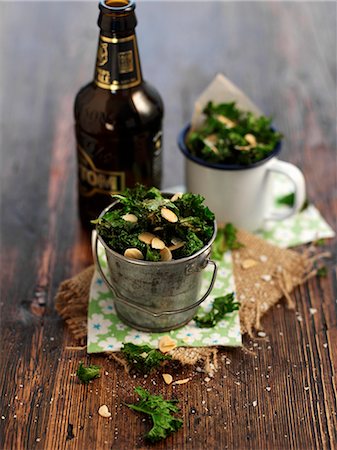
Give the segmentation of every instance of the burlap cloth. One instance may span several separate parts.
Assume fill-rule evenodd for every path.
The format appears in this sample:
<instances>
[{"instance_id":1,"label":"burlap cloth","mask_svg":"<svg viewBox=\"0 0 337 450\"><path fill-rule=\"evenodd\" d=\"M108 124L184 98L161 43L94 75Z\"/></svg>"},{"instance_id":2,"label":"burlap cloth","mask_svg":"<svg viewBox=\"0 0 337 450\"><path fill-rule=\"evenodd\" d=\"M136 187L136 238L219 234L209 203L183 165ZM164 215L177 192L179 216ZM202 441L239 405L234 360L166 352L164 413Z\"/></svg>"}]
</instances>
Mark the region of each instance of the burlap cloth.
<instances>
[{"instance_id":1,"label":"burlap cloth","mask_svg":"<svg viewBox=\"0 0 337 450\"><path fill-rule=\"evenodd\" d=\"M240 303L239 314L242 334L247 333L252 336L254 332L262 329L261 319L265 313L285 296L288 308L294 308L295 304L290 295L294 288L306 281L309 277L314 275L313 264L315 258L310 258L307 254L277 247L243 230L238 230L237 239L244 245L240 249L233 251L233 266L237 299ZM91 266L69 280L62 281L55 299L57 313L66 321L71 332L75 338L83 341L87 335L87 315L90 286L95 266ZM208 348L192 348L187 352L178 347L173 353L173 358L187 364L193 365L202 360L208 373L217 367L216 350Z\"/></svg>"}]
</instances>

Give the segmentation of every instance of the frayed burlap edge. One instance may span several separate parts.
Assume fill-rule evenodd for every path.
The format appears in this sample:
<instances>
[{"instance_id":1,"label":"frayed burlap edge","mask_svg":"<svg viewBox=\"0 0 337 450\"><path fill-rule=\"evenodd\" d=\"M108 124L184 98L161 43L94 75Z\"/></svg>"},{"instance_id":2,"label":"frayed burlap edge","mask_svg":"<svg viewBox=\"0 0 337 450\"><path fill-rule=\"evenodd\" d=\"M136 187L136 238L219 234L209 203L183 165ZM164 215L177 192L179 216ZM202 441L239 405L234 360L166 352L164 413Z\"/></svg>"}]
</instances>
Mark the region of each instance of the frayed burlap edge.
<instances>
[{"instance_id":1,"label":"frayed burlap edge","mask_svg":"<svg viewBox=\"0 0 337 450\"><path fill-rule=\"evenodd\" d=\"M195 366L199 365L201 370L205 372L210 376L214 375L218 368L218 360L217 356L218 352L217 348L213 347L204 347L200 348L194 347L179 347L174 349L168 353L172 358L172 360L180 363L184 366ZM113 359L123 366L125 371L129 372L130 367L126 359L121 354L117 353L109 353L109 358Z\"/></svg>"},{"instance_id":2,"label":"frayed burlap edge","mask_svg":"<svg viewBox=\"0 0 337 450\"><path fill-rule=\"evenodd\" d=\"M59 287L55 300L55 307L57 312L65 321L74 337L82 343L87 339L87 319L89 295L91 282L94 272L94 265L87 268L72 278L63 281Z\"/></svg>"},{"instance_id":3,"label":"frayed burlap edge","mask_svg":"<svg viewBox=\"0 0 337 450\"><path fill-rule=\"evenodd\" d=\"M251 337L255 331L262 330L261 320L270 308L278 303L284 296L289 309L295 309L295 304L290 294L296 286L300 285L316 274L314 267L315 260L328 255L323 254L312 257L306 252L300 253L296 251L277 247L256 236L239 229L237 236L238 240L244 245L239 249L232 252L233 266L237 298L240 303L239 315L242 334L248 333Z\"/></svg>"}]
</instances>

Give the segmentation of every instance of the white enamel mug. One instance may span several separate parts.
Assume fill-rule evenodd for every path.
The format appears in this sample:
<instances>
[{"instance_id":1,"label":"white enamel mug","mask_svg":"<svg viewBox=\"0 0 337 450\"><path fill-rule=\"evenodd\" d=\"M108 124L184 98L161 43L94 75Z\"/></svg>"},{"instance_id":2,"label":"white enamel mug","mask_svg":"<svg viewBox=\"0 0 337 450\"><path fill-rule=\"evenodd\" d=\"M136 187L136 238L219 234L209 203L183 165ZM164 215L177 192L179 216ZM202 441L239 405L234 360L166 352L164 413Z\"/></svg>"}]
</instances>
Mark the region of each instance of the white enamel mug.
<instances>
[{"instance_id":1,"label":"white enamel mug","mask_svg":"<svg viewBox=\"0 0 337 450\"><path fill-rule=\"evenodd\" d=\"M205 202L211 210L215 213L216 219L219 223L232 223L237 227L252 231L261 229L267 220L282 220L293 215L299 211L304 204L306 193L304 177L300 169L290 163L281 161L277 158L281 150L280 142L267 158L249 166L231 165L208 163L197 157L191 155L185 144L185 140L189 130L189 124L181 132L178 139L178 144L186 160L186 184L188 192L196 193L205 197ZM277 212L273 208L272 185L272 172L277 172L286 175L292 182L294 186L295 199L293 207L285 212Z\"/></svg>"}]
</instances>

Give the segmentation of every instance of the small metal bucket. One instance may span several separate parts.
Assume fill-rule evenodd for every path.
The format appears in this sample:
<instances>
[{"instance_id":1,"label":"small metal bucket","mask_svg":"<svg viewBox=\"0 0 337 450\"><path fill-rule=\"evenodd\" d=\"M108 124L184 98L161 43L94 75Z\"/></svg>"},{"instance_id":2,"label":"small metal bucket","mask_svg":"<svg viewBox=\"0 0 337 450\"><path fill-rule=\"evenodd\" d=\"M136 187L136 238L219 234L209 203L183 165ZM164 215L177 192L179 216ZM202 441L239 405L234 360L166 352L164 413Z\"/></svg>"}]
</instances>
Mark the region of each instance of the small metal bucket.
<instances>
[{"instance_id":1,"label":"small metal bucket","mask_svg":"<svg viewBox=\"0 0 337 450\"><path fill-rule=\"evenodd\" d=\"M192 319L196 312L198 307L209 295L213 287L216 278L217 266L215 262L209 259L211 251L211 247L216 235L216 224L214 221L214 232L212 238L201 250L191 256L166 262L156 262L136 260L125 257L109 248L102 238L94 230L93 243L93 253L96 266L100 274L115 296L114 300L116 311L121 320L132 327L145 331L160 332L181 327ZM199 299L202 280L202 271L210 263L213 267L213 272L210 284L205 294ZM100 264L97 252L98 239L102 244L105 250L109 271L110 281L105 275ZM104 210L99 217L101 217L119 202L115 202Z\"/></svg>"}]
</instances>

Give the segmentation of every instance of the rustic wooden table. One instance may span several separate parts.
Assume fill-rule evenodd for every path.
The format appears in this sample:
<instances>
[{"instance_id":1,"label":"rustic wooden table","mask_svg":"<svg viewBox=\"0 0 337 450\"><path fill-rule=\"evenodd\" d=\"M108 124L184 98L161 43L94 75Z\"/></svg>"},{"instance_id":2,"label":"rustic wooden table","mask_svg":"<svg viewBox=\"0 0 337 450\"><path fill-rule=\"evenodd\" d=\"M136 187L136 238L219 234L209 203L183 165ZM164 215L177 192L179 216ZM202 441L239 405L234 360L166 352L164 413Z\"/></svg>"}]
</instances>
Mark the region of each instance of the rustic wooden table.
<instances>
[{"instance_id":1,"label":"rustic wooden table","mask_svg":"<svg viewBox=\"0 0 337 450\"><path fill-rule=\"evenodd\" d=\"M65 348L75 343L54 309L54 296L60 282L92 263L88 237L81 229L77 217L75 148L73 130L72 104L77 90L92 77L97 41L97 5L93 3L67 2L1 2L1 172L1 232L0 449L127 449L148 447L141 437L150 425L122 404L135 400L133 388L139 384L168 397L175 395L179 398L185 423L183 429L155 447L182 449L332 449L337 447L337 407L336 384L337 356L337 285L335 277L335 256L328 262L329 272L327 278L313 279L295 291L297 310L303 317L302 323L284 307L272 309L263 322L269 339L254 342L245 337L244 342L255 354L239 350L220 350L220 369L208 384L203 376L188 369L179 369L179 377L192 376L192 382L174 388L163 384L159 376L137 379L130 377L114 362L99 356L88 357L85 351L69 351ZM217 72L223 72L253 98L263 111L274 116L276 125L285 135L283 159L296 163L306 175L309 198L321 211L329 223L336 228L336 8L334 3L286 2L229 3L215 2L147 2L138 5L138 36L144 75L162 92L166 107L164 181L165 186L183 183L183 163L176 146L177 133L190 116L195 98ZM73 376L80 360L104 366L103 376L87 387L78 384ZM98 416L97 409L103 403L109 404L113 413L110 421ZM335 241L325 244L335 254ZM308 308L317 308L317 314L311 316Z\"/></svg>"}]
</instances>

